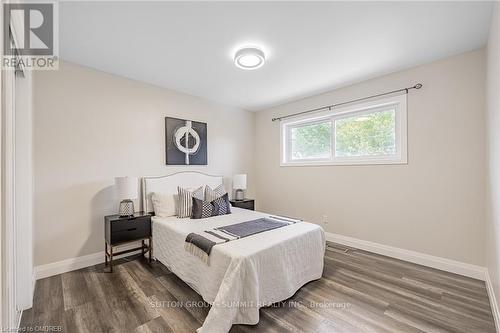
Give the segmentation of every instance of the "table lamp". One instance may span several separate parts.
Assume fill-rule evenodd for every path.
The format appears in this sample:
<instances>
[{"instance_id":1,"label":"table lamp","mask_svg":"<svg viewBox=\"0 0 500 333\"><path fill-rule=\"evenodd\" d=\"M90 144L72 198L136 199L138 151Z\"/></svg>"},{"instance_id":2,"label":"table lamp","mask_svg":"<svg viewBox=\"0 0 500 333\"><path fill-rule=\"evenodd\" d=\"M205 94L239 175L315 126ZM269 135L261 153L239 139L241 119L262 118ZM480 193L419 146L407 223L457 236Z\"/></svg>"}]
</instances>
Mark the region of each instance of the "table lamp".
<instances>
[{"instance_id":1,"label":"table lamp","mask_svg":"<svg viewBox=\"0 0 500 333\"><path fill-rule=\"evenodd\" d=\"M138 178L134 177L115 177L115 184L116 188L117 196L121 201L119 207L119 215L122 217L131 216L135 214L134 205L133 200L138 198Z\"/></svg>"},{"instance_id":2,"label":"table lamp","mask_svg":"<svg viewBox=\"0 0 500 333\"><path fill-rule=\"evenodd\" d=\"M235 200L239 200L240 201L244 199L244 190L246 190L247 186L247 175L245 174L238 174L233 176L233 188L235 191Z\"/></svg>"}]
</instances>

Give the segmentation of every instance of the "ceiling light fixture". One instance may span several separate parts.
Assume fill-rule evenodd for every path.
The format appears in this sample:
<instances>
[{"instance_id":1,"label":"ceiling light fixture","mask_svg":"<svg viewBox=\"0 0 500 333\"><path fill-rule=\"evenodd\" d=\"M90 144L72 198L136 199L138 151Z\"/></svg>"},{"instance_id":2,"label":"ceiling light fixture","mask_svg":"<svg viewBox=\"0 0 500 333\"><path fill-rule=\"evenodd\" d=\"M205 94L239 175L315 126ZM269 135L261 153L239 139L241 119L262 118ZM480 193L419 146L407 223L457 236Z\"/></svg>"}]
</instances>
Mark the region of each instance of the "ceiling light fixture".
<instances>
[{"instance_id":1,"label":"ceiling light fixture","mask_svg":"<svg viewBox=\"0 0 500 333\"><path fill-rule=\"evenodd\" d=\"M235 53L234 58L234 64L241 69L250 70L256 69L261 67L265 62L265 56L264 52L260 49L256 47L247 47L240 49Z\"/></svg>"}]
</instances>

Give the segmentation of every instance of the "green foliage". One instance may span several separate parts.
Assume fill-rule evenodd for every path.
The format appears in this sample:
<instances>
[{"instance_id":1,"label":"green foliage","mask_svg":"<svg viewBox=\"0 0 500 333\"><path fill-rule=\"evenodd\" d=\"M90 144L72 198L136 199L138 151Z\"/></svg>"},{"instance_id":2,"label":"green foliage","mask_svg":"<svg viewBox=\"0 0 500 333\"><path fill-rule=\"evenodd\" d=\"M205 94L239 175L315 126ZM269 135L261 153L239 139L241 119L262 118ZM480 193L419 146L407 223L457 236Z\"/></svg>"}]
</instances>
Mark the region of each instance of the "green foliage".
<instances>
[{"instance_id":1,"label":"green foliage","mask_svg":"<svg viewBox=\"0 0 500 333\"><path fill-rule=\"evenodd\" d=\"M356 115L351 117L340 119L335 121L335 134L336 150L335 155L339 157L385 155L395 154L395 114L394 110L390 110L361 115ZM331 155L332 131L332 124L329 120L324 122L301 126L291 128L291 139L292 143L291 152L292 159L308 159L329 158Z\"/></svg>"},{"instance_id":2,"label":"green foliage","mask_svg":"<svg viewBox=\"0 0 500 333\"><path fill-rule=\"evenodd\" d=\"M331 122L324 122L293 128L291 129L292 149L292 159L299 159L326 158L330 156L331 152L331 144L332 126Z\"/></svg>"},{"instance_id":3,"label":"green foliage","mask_svg":"<svg viewBox=\"0 0 500 333\"><path fill-rule=\"evenodd\" d=\"M336 156L340 157L351 156L384 155L395 154L395 112L391 110L364 115L346 118L336 121Z\"/></svg>"}]
</instances>

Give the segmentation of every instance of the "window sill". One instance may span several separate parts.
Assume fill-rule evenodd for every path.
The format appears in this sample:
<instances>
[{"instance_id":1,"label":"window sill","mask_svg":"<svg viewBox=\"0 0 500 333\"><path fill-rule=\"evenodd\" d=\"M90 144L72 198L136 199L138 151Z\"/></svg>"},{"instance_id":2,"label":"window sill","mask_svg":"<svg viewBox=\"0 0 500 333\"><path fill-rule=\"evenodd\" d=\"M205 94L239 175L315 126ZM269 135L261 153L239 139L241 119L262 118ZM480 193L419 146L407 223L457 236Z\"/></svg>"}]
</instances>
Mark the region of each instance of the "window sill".
<instances>
[{"instance_id":1,"label":"window sill","mask_svg":"<svg viewBox=\"0 0 500 333\"><path fill-rule=\"evenodd\" d=\"M398 158L396 159L384 159L362 160L353 160L331 161L314 161L306 162L308 161L290 162L281 162L280 165L282 167L293 167L316 166L358 166L381 165L404 165L408 164L407 158Z\"/></svg>"}]
</instances>

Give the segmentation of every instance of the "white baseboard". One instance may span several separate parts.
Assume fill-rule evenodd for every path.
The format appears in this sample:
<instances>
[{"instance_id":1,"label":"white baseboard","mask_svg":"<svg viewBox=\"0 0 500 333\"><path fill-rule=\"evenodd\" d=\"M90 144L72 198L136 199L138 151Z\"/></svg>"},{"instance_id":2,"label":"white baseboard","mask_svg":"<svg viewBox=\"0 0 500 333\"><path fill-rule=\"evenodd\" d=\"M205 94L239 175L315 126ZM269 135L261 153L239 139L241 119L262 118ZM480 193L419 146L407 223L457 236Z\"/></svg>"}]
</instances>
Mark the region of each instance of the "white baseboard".
<instances>
[{"instance_id":1,"label":"white baseboard","mask_svg":"<svg viewBox=\"0 0 500 333\"><path fill-rule=\"evenodd\" d=\"M67 272L98 264L104 262L104 252L92 254L64 260L44 265L36 266L34 270L36 280Z\"/></svg>"},{"instance_id":2,"label":"white baseboard","mask_svg":"<svg viewBox=\"0 0 500 333\"><path fill-rule=\"evenodd\" d=\"M487 268L457 261L413 251L403 249L372 242L332 233L326 233L326 239L332 242L387 256L417 264L453 273L485 281L486 277L486 269Z\"/></svg>"},{"instance_id":3,"label":"white baseboard","mask_svg":"<svg viewBox=\"0 0 500 333\"><path fill-rule=\"evenodd\" d=\"M64 260L48 264L36 266L34 268L34 281L40 279L67 272L99 264L104 262L104 251L92 254ZM122 246L119 250L123 250L132 248L137 246L137 244L129 244ZM140 253L140 250L129 253L127 253L126 256L132 255ZM116 257L119 258L126 255L118 256Z\"/></svg>"},{"instance_id":4,"label":"white baseboard","mask_svg":"<svg viewBox=\"0 0 500 333\"><path fill-rule=\"evenodd\" d=\"M497 301L496 298L495 292L493 287L490 275L488 270L486 268L485 276L485 280L487 291L489 297L490 305L494 319L495 322L496 332L499 332L500 324L500 314Z\"/></svg>"},{"instance_id":5,"label":"white baseboard","mask_svg":"<svg viewBox=\"0 0 500 333\"><path fill-rule=\"evenodd\" d=\"M17 326L16 326L18 330L19 331L21 323L22 318L22 314L24 310L20 310L22 311L17 312L17 319L16 317Z\"/></svg>"}]
</instances>

